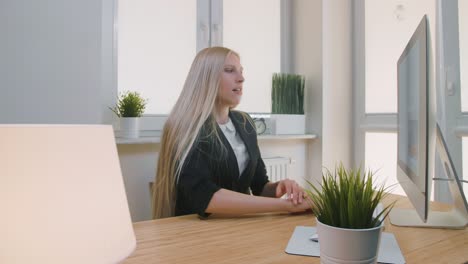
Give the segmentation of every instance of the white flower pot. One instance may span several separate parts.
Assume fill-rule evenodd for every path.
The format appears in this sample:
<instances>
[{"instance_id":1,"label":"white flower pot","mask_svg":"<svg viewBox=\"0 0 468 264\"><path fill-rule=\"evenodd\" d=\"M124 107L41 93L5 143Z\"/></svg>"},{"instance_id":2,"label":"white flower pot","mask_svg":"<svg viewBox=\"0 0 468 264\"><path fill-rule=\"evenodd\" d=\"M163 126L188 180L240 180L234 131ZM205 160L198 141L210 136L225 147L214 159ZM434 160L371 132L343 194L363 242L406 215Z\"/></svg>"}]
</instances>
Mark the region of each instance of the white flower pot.
<instances>
[{"instance_id":1,"label":"white flower pot","mask_svg":"<svg viewBox=\"0 0 468 264\"><path fill-rule=\"evenodd\" d=\"M365 264L368 263L377 263L377 258L383 224L377 227L366 229L353 229L339 228L323 224L317 218L317 233L319 237L320 255L321 263L325 264L332 263L346 264L357 263Z\"/></svg>"},{"instance_id":2,"label":"white flower pot","mask_svg":"<svg viewBox=\"0 0 468 264\"><path fill-rule=\"evenodd\" d=\"M271 128L272 134L279 135L290 135L305 134L305 115L299 115L279 114L271 114Z\"/></svg>"},{"instance_id":3,"label":"white flower pot","mask_svg":"<svg viewBox=\"0 0 468 264\"><path fill-rule=\"evenodd\" d=\"M139 117L123 117L121 118L120 119L120 137L125 138L134 139L139 137Z\"/></svg>"}]
</instances>

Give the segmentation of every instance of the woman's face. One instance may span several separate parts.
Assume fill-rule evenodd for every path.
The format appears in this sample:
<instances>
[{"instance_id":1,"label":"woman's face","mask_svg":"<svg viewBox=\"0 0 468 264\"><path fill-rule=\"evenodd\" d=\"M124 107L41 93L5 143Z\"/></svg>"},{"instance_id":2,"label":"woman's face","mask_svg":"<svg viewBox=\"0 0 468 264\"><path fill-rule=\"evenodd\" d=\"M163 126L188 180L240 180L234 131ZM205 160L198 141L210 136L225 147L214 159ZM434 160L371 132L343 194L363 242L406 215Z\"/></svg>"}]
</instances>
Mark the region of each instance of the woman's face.
<instances>
[{"instance_id":1,"label":"woman's face","mask_svg":"<svg viewBox=\"0 0 468 264\"><path fill-rule=\"evenodd\" d=\"M217 101L219 106L234 107L239 104L242 96L242 92L244 79L242 71L244 71L240 63L239 57L234 54L230 54L226 59L224 64L224 68L221 74L220 87L218 93Z\"/></svg>"}]
</instances>

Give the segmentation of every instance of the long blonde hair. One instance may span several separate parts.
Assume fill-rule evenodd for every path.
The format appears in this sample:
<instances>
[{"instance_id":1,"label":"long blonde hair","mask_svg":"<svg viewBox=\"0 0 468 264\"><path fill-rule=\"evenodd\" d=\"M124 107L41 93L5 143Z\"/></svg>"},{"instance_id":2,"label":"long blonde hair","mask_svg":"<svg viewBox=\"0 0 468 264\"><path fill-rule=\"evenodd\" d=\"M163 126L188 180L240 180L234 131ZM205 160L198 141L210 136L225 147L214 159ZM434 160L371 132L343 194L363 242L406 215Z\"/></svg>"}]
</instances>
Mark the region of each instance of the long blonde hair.
<instances>
[{"instance_id":1,"label":"long blonde hair","mask_svg":"<svg viewBox=\"0 0 468 264\"><path fill-rule=\"evenodd\" d=\"M207 126L221 144L221 140L216 129L216 123L213 112L218 92L221 76L226 58L229 54L239 55L232 50L222 47L212 47L201 50L194 59L187 77L182 91L175 105L172 110L164 127L161 142L161 146L153 191L153 218L160 218L173 216L175 212L175 195L176 185L183 166L189 152L196 141L199 133L206 121L210 119L209 124Z\"/></svg>"}]
</instances>

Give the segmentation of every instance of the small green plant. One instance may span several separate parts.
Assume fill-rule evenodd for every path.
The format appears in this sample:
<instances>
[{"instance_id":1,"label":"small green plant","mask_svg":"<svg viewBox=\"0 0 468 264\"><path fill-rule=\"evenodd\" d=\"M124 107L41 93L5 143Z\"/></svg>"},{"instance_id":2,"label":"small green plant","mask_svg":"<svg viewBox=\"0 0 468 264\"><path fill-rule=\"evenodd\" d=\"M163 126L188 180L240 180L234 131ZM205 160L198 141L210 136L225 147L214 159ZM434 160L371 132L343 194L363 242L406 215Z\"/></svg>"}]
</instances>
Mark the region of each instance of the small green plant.
<instances>
[{"instance_id":1,"label":"small green plant","mask_svg":"<svg viewBox=\"0 0 468 264\"><path fill-rule=\"evenodd\" d=\"M370 170L362 172L361 168L357 169L348 169L347 171L341 163L332 174L327 168L322 177L321 190L310 182L306 181L311 188L305 190L312 202L311 208L319 221L324 224L336 227L354 229L365 229L379 226L383 220L387 217L395 202L391 203L382 210L379 214L374 217L373 213L379 202L381 202L387 194L387 189L382 186L374 188L373 183L373 176L376 174Z\"/></svg>"},{"instance_id":2,"label":"small green plant","mask_svg":"<svg viewBox=\"0 0 468 264\"><path fill-rule=\"evenodd\" d=\"M301 75L281 73L274 73L272 79L272 114L304 114L304 94L305 78Z\"/></svg>"},{"instance_id":3,"label":"small green plant","mask_svg":"<svg viewBox=\"0 0 468 264\"><path fill-rule=\"evenodd\" d=\"M138 92L133 92L127 91L120 94L117 104L113 108L109 107L118 117L140 117L144 112L147 103L146 99L142 98Z\"/></svg>"}]
</instances>

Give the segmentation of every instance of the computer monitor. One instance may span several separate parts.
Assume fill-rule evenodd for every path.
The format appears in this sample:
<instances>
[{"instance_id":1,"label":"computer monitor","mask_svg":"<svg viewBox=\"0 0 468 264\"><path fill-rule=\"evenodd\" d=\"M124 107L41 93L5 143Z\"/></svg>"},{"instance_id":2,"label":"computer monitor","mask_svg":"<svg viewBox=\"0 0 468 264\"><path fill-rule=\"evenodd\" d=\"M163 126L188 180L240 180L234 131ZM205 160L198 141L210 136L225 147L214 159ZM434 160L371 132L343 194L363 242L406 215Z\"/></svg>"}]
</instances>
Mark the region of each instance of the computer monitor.
<instances>
[{"instance_id":1,"label":"computer monitor","mask_svg":"<svg viewBox=\"0 0 468 264\"><path fill-rule=\"evenodd\" d=\"M397 179L414 207L414 209L393 209L390 214L390 220L392 224L403 226L413 226L443 228L464 228L468 221L468 208L461 184L452 163L442 134L435 120L435 100L430 82L430 63L429 40L427 26L427 17L424 16L418 26L404 50L397 63L398 104L398 140L397 163ZM451 186L451 191L455 204L451 211L443 212L429 211L430 193L434 171L436 155L436 149L447 173L445 177Z\"/></svg>"}]
</instances>

